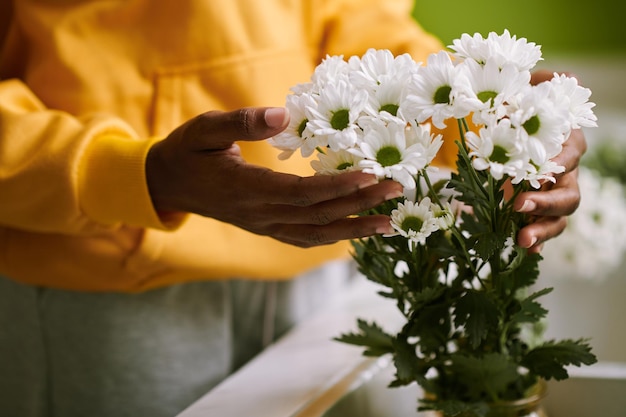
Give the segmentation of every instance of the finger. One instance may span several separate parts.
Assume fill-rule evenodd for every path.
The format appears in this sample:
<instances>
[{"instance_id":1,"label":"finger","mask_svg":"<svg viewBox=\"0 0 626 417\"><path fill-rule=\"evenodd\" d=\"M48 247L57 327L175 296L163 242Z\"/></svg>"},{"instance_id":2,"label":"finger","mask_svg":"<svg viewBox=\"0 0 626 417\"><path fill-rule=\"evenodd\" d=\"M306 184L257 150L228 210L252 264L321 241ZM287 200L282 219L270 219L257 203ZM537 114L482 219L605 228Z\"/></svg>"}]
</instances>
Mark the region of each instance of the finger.
<instances>
[{"instance_id":1,"label":"finger","mask_svg":"<svg viewBox=\"0 0 626 417\"><path fill-rule=\"evenodd\" d=\"M565 228L567 224L567 219L564 215L560 217L541 217L536 221L524 227L518 232L517 243L522 247L530 249L536 252L544 242L559 235Z\"/></svg>"},{"instance_id":2,"label":"finger","mask_svg":"<svg viewBox=\"0 0 626 417\"><path fill-rule=\"evenodd\" d=\"M541 82L548 81L553 78L554 74L554 72L546 69L538 69L540 70L533 71L531 74L531 84L534 85L541 83Z\"/></svg>"},{"instance_id":3,"label":"finger","mask_svg":"<svg viewBox=\"0 0 626 417\"><path fill-rule=\"evenodd\" d=\"M389 217L384 215L374 215L342 219L327 225L285 225L283 224L275 226L271 234L275 238L283 242L305 248L335 243L342 240L346 240L362 238L378 234L393 233Z\"/></svg>"},{"instance_id":4,"label":"finger","mask_svg":"<svg viewBox=\"0 0 626 417\"><path fill-rule=\"evenodd\" d=\"M536 85L542 82L551 80L554 77L555 71L544 69L539 69L531 73L531 84ZM571 73L566 71L558 72L555 73L564 75L568 77L572 77L577 78Z\"/></svg>"},{"instance_id":5,"label":"finger","mask_svg":"<svg viewBox=\"0 0 626 417\"><path fill-rule=\"evenodd\" d=\"M516 199L514 203L514 209L519 212L525 213L535 216L564 216L572 214L579 206L581 197L577 179L578 170L576 169L560 177L551 189L543 191L532 191L521 193Z\"/></svg>"},{"instance_id":6,"label":"finger","mask_svg":"<svg viewBox=\"0 0 626 417\"><path fill-rule=\"evenodd\" d=\"M318 175L307 177L285 174L270 171L256 177L256 186L253 191L255 197L263 197L269 204L283 204L291 206L308 207L319 203L353 195L361 190L379 184L383 184L375 189L386 199L394 198L402 194L402 187L399 183L392 181L379 181L374 175L361 172L353 172L337 175Z\"/></svg>"},{"instance_id":7,"label":"finger","mask_svg":"<svg viewBox=\"0 0 626 417\"><path fill-rule=\"evenodd\" d=\"M289 121L289 114L287 109L278 107L249 107L228 112L214 111L207 112L197 116L189 122L185 130L185 136L192 139L191 149L196 151L207 150L227 149L236 141L241 140L252 141L266 139L280 133L287 125Z\"/></svg>"},{"instance_id":8,"label":"finger","mask_svg":"<svg viewBox=\"0 0 626 417\"><path fill-rule=\"evenodd\" d=\"M531 254L536 254L540 253L543 249L544 245L543 243L538 243L540 244L533 245L532 247L528 248L528 253Z\"/></svg>"},{"instance_id":9,"label":"finger","mask_svg":"<svg viewBox=\"0 0 626 417\"><path fill-rule=\"evenodd\" d=\"M278 206L271 206L271 212L274 217L278 212L284 224L301 224L324 225L332 223L343 218L361 213L379 206L385 201L402 196L402 189L397 183L390 181L384 181L380 183L360 190L347 196L324 201L313 206L299 207L282 205Z\"/></svg>"},{"instance_id":10,"label":"finger","mask_svg":"<svg viewBox=\"0 0 626 417\"><path fill-rule=\"evenodd\" d=\"M553 160L557 164L565 167L565 173L570 172L578 167L580 160L587 150L587 143L584 135L581 129L572 130L568 139L564 142L562 150Z\"/></svg>"}]
</instances>

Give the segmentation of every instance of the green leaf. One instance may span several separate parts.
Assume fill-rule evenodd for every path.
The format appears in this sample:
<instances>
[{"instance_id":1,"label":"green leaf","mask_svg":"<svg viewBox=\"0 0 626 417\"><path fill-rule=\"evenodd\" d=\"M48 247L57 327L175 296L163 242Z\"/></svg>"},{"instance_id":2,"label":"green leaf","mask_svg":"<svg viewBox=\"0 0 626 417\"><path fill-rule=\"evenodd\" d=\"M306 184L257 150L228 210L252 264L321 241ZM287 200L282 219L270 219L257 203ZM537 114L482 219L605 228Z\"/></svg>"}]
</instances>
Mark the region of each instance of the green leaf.
<instances>
[{"instance_id":1,"label":"green leaf","mask_svg":"<svg viewBox=\"0 0 626 417\"><path fill-rule=\"evenodd\" d=\"M450 338L451 330L451 320L449 306L446 302L441 304L429 305L412 314L409 319L403 330L409 336L414 336L419 337L420 350L424 353L428 353L437 352L444 348Z\"/></svg>"},{"instance_id":2,"label":"green leaf","mask_svg":"<svg viewBox=\"0 0 626 417\"><path fill-rule=\"evenodd\" d=\"M481 259L486 260L492 257L497 250L501 250L504 248L507 237L506 235L500 233L490 232L484 232L486 233L481 233L475 236L476 242L474 248Z\"/></svg>"},{"instance_id":3,"label":"green leaf","mask_svg":"<svg viewBox=\"0 0 626 417\"><path fill-rule=\"evenodd\" d=\"M457 156L457 173L452 174L448 187L453 189L459 193L456 197L458 200L462 201L475 208L488 209L489 206L487 193L483 185L487 182L487 175L485 171L476 171L472 166L468 155L462 144L457 141L457 146L459 150Z\"/></svg>"},{"instance_id":4,"label":"green leaf","mask_svg":"<svg viewBox=\"0 0 626 417\"><path fill-rule=\"evenodd\" d=\"M405 337L398 337L393 343L395 353L394 354L394 364L396 368L396 380L391 384L394 386L407 385L417 380L421 381L425 381L420 365L420 359L417 357L415 345L408 343Z\"/></svg>"},{"instance_id":5,"label":"green leaf","mask_svg":"<svg viewBox=\"0 0 626 417\"><path fill-rule=\"evenodd\" d=\"M412 294L411 303L412 307L414 311L418 311L430 304L434 304L443 296L447 289L444 285L440 285L436 287L425 287L422 291L416 292Z\"/></svg>"},{"instance_id":6,"label":"green leaf","mask_svg":"<svg viewBox=\"0 0 626 417\"><path fill-rule=\"evenodd\" d=\"M542 304L535 301L538 298L551 292L554 288L546 288L536 292L521 301L519 305L521 309L512 317L512 321L518 323L533 323L538 321L547 315L548 311L540 305Z\"/></svg>"},{"instance_id":7,"label":"green leaf","mask_svg":"<svg viewBox=\"0 0 626 417\"><path fill-rule=\"evenodd\" d=\"M529 371L547 380L553 378L557 380L567 379L569 376L565 367L569 365L581 366L581 364L590 365L598 361L596 356L591 353L591 348L585 339L573 340L568 340L558 341L560 342L549 341L529 351L521 361L522 366L526 367Z\"/></svg>"},{"instance_id":8,"label":"green leaf","mask_svg":"<svg viewBox=\"0 0 626 417\"><path fill-rule=\"evenodd\" d=\"M393 345L394 337L383 331L381 327L374 323L370 324L360 318L357 321L360 332L343 334L333 340L354 345L362 346L368 348L362 353L366 356L381 356L388 353L393 353L394 350Z\"/></svg>"},{"instance_id":9,"label":"green leaf","mask_svg":"<svg viewBox=\"0 0 626 417\"><path fill-rule=\"evenodd\" d=\"M506 390L508 385L515 381L518 377L517 369L519 365L509 360L507 355L500 353L489 353L482 357L468 356L461 354L453 354L450 370L455 377L465 385L471 398L483 398L489 400L497 398L498 395Z\"/></svg>"},{"instance_id":10,"label":"green leaf","mask_svg":"<svg viewBox=\"0 0 626 417\"><path fill-rule=\"evenodd\" d=\"M490 298L484 291L468 290L458 301L454 310L455 317L454 321L456 325L464 327L471 345L474 349L478 347L483 339L485 339L491 326L496 326L499 321L499 311Z\"/></svg>"},{"instance_id":11,"label":"green leaf","mask_svg":"<svg viewBox=\"0 0 626 417\"><path fill-rule=\"evenodd\" d=\"M507 277L501 281L508 289L510 293L514 293L519 289L531 286L536 282L539 275L539 266L538 268L539 261L543 258L538 254L529 254L519 259L516 260L516 269L508 268L504 273Z\"/></svg>"},{"instance_id":12,"label":"green leaf","mask_svg":"<svg viewBox=\"0 0 626 417\"><path fill-rule=\"evenodd\" d=\"M483 223L478 221L472 214L466 212L462 212L461 217L463 224L462 228L466 231L472 236L474 236L483 233L487 233L488 229L487 225Z\"/></svg>"}]
</instances>

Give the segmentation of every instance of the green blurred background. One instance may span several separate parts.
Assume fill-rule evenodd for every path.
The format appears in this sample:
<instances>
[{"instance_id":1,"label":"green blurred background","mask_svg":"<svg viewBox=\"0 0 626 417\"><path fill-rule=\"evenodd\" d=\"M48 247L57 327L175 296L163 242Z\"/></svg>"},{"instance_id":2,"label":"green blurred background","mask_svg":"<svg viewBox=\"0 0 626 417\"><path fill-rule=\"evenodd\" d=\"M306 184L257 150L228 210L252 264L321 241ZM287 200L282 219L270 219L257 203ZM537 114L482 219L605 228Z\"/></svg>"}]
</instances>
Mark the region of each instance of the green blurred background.
<instances>
[{"instance_id":1,"label":"green blurred background","mask_svg":"<svg viewBox=\"0 0 626 417\"><path fill-rule=\"evenodd\" d=\"M464 33L473 34L477 31L485 36L491 31L501 34L505 28L518 37L523 37L542 46L544 57L551 55L607 54L611 53L626 54L626 23L623 3L619 0L596 0L592 1L570 0L534 0L512 1L482 0L416 0L414 15L424 28L437 36L447 45Z\"/></svg>"},{"instance_id":2,"label":"green blurred background","mask_svg":"<svg viewBox=\"0 0 626 417\"><path fill-rule=\"evenodd\" d=\"M485 36L491 31L501 34L505 28L519 38L524 38L541 46L544 60L537 65L555 71L566 71L576 75L582 84L592 90L591 100L598 105L593 109L598 117L598 128L584 129L590 148L602 143L610 143L620 148L616 155L626 155L626 44L626 23L623 0L596 0L590 1L572 0L416 0L414 16L425 29L438 37L447 45L464 33L472 35L477 32Z\"/></svg>"}]
</instances>

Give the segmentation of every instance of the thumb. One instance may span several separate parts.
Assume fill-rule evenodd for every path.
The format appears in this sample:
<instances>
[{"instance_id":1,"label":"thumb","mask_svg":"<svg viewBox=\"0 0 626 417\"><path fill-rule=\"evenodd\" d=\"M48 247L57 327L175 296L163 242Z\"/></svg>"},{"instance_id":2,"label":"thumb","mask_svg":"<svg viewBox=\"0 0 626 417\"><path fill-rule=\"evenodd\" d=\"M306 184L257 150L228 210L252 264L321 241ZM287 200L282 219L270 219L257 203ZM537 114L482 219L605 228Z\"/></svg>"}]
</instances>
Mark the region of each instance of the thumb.
<instances>
[{"instance_id":1,"label":"thumb","mask_svg":"<svg viewBox=\"0 0 626 417\"><path fill-rule=\"evenodd\" d=\"M266 139L275 135L284 130L289 122L289 114L286 108L279 107L250 107L227 112L212 111L201 114L189 121L185 129L185 135L190 139L191 149L196 150L208 150L225 149L231 147L234 142L240 140L253 141Z\"/></svg>"}]
</instances>

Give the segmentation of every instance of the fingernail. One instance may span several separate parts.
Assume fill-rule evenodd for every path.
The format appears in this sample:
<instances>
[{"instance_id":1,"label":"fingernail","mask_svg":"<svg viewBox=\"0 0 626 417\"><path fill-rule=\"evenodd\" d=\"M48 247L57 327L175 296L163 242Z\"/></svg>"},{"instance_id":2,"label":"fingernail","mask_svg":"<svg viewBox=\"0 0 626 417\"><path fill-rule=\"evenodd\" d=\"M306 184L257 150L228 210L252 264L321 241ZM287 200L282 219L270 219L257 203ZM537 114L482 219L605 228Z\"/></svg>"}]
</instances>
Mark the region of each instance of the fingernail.
<instances>
[{"instance_id":1,"label":"fingernail","mask_svg":"<svg viewBox=\"0 0 626 417\"><path fill-rule=\"evenodd\" d=\"M531 240L530 245L527 247L529 248L533 247L537 242L537 237L532 237Z\"/></svg>"},{"instance_id":2,"label":"fingernail","mask_svg":"<svg viewBox=\"0 0 626 417\"><path fill-rule=\"evenodd\" d=\"M385 200L391 200L399 197L403 195L403 190L395 190L385 195Z\"/></svg>"},{"instance_id":3,"label":"fingernail","mask_svg":"<svg viewBox=\"0 0 626 417\"><path fill-rule=\"evenodd\" d=\"M376 233L379 234L388 235L395 234L396 232L396 230L390 225L392 224L388 224L385 226L381 226L376 229Z\"/></svg>"},{"instance_id":4,"label":"fingernail","mask_svg":"<svg viewBox=\"0 0 626 417\"><path fill-rule=\"evenodd\" d=\"M266 110L264 115L265 121L268 127L273 128L277 128L286 125L288 120L289 114L286 108L277 107L275 108L270 108Z\"/></svg>"},{"instance_id":5,"label":"fingernail","mask_svg":"<svg viewBox=\"0 0 626 417\"><path fill-rule=\"evenodd\" d=\"M523 213L527 212L531 212L535 210L536 208L536 204L534 201L530 200L525 200L522 206L518 211L519 212L523 212Z\"/></svg>"},{"instance_id":6,"label":"fingernail","mask_svg":"<svg viewBox=\"0 0 626 417\"><path fill-rule=\"evenodd\" d=\"M379 183L379 181L377 177L372 175L368 175L367 177L362 180L358 183L358 187L359 189L363 189L368 187Z\"/></svg>"}]
</instances>

